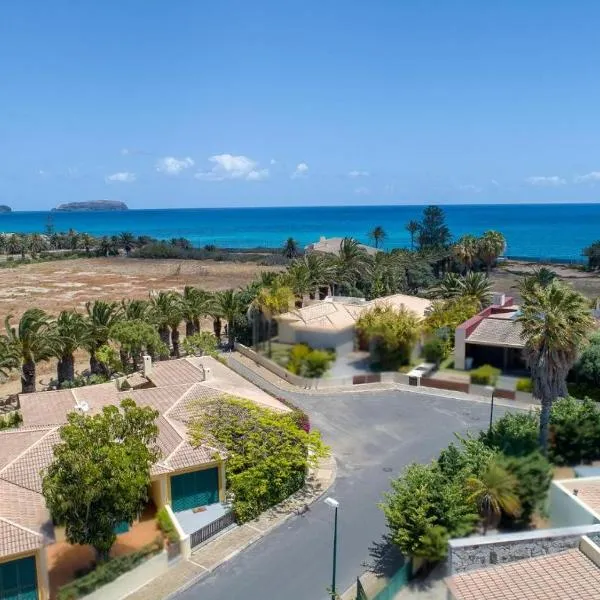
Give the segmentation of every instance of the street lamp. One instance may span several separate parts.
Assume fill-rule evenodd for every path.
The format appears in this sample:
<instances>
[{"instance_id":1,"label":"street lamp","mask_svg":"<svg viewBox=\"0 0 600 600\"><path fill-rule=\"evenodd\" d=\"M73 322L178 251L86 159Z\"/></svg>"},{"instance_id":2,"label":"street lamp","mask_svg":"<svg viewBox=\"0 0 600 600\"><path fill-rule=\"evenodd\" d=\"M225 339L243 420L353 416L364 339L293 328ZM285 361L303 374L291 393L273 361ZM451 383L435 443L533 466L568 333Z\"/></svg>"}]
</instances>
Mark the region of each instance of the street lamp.
<instances>
[{"instance_id":1,"label":"street lamp","mask_svg":"<svg viewBox=\"0 0 600 600\"><path fill-rule=\"evenodd\" d=\"M337 549L337 532L338 514L339 502L333 498L327 497L324 502L329 506L335 510L334 519L333 553L332 579L331 592L331 596L332 600L335 600L337 596L336 591L336 571Z\"/></svg>"},{"instance_id":2,"label":"street lamp","mask_svg":"<svg viewBox=\"0 0 600 600\"><path fill-rule=\"evenodd\" d=\"M486 386L486 390L490 392L491 394L491 403L490 414L489 429L488 431L490 435L491 433L493 422L494 400L495 388L492 386Z\"/></svg>"}]
</instances>

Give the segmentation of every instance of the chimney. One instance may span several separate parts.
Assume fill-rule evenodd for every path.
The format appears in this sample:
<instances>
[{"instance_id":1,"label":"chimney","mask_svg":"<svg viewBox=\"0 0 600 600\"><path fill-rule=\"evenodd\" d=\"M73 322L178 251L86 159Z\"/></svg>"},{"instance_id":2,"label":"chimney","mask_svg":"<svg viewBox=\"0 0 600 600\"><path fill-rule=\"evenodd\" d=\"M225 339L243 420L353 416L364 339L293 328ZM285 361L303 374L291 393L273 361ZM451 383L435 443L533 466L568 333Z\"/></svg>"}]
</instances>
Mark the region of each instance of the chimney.
<instances>
[{"instance_id":1,"label":"chimney","mask_svg":"<svg viewBox=\"0 0 600 600\"><path fill-rule=\"evenodd\" d=\"M143 374L146 378L147 377L152 374L152 360L151 356L147 355L143 355Z\"/></svg>"}]
</instances>

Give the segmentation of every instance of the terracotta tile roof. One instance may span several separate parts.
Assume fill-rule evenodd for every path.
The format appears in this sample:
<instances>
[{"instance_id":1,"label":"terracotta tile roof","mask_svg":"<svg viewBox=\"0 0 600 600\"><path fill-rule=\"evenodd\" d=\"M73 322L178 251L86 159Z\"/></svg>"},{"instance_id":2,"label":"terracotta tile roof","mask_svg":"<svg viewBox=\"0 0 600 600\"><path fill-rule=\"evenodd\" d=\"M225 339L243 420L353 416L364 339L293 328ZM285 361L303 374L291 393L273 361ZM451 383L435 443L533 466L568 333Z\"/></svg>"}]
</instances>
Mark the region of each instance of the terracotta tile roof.
<instances>
[{"instance_id":1,"label":"terracotta tile roof","mask_svg":"<svg viewBox=\"0 0 600 600\"><path fill-rule=\"evenodd\" d=\"M214 462L217 451L210 447L204 445L194 448L189 442L185 441L166 461L162 461L174 471L189 467L206 463Z\"/></svg>"},{"instance_id":2,"label":"terracotta tile roof","mask_svg":"<svg viewBox=\"0 0 600 600\"><path fill-rule=\"evenodd\" d=\"M48 428L21 428L19 429L9 429L0 431L0 471L8 464L26 451L32 445L48 433Z\"/></svg>"},{"instance_id":3,"label":"terracotta tile roof","mask_svg":"<svg viewBox=\"0 0 600 600\"><path fill-rule=\"evenodd\" d=\"M484 318L470 335L466 339L466 343L475 343L487 345L506 347L523 348L525 344L521 338L522 327L520 322L515 321L491 318Z\"/></svg>"},{"instance_id":4,"label":"terracotta tile roof","mask_svg":"<svg viewBox=\"0 0 600 600\"><path fill-rule=\"evenodd\" d=\"M2 498L0 509L0 518L40 534L47 530L47 526L50 521L50 516L46 508L43 496L40 494L0 479L0 498Z\"/></svg>"},{"instance_id":5,"label":"terracotta tile roof","mask_svg":"<svg viewBox=\"0 0 600 600\"><path fill-rule=\"evenodd\" d=\"M599 514L600 514L600 478L593 477L595 478L580 478L575 481L561 481L560 483L568 490L572 492L577 488L577 498L587 505L591 510Z\"/></svg>"},{"instance_id":6,"label":"terracotta tile roof","mask_svg":"<svg viewBox=\"0 0 600 600\"><path fill-rule=\"evenodd\" d=\"M161 452L161 460L171 455L171 453L182 443L183 438L165 417L161 415L157 420L157 424L159 428L159 434L157 443Z\"/></svg>"},{"instance_id":7,"label":"terracotta tile roof","mask_svg":"<svg viewBox=\"0 0 600 600\"><path fill-rule=\"evenodd\" d=\"M0 517L0 558L26 552L33 551L42 546L43 542L42 536L33 533L4 520Z\"/></svg>"},{"instance_id":8,"label":"terracotta tile roof","mask_svg":"<svg viewBox=\"0 0 600 600\"><path fill-rule=\"evenodd\" d=\"M131 398L139 405L144 406L148 406L162 413L166 413L193 385L185 383L183 384L160 388L160 387L126 391L118 393L118 402L126 398Z\"/></svg>"},{"instance_id":9,"label":"terracotta tile roof","mask_svg":"<svg viewBox=\"0 0 600 600\"><path fill-rule=\"evenodd\" d=\"M500 566L454 575L446 581L455 600L596 600L600 599L600 568L577 549L564 552L522 560Z\"/></svg>"},{"instance_id":10,"label":"terracotta tile roof","mask_svg":"<svg viewBox=\"0 0 600 600\"><path fill-rule=\"evenodd\" d=\"M64 423L66 414L74 410L76 402L72 390L55 390L57 391L40 392L28 394L20 394L19 398L20 404L20 410L25 424L29 426L34 425L56 425Z\"/></svg>"},{"instance_id":11,"label":"terracotta tile roof","mask_svg":"<svg viewBox=\"0 0 600 600\"><path fill-rule=\"evenodd\" d=\"M203 381L204 375L202 371L194 366L188 361L184 359L158 362L153 365L151 374L148 377L156 387L163 387L188 383L190 384Z\"/></svg>"}]
</instances>

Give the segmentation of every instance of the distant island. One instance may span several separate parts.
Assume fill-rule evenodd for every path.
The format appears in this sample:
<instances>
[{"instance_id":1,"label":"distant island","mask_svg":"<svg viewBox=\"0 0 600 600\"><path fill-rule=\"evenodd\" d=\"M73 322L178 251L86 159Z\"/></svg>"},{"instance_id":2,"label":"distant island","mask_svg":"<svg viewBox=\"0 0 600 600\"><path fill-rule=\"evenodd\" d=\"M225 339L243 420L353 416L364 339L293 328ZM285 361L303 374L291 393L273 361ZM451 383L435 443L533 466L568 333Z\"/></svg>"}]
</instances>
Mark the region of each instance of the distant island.
<instances>
[{"instance_id":1,"label":"distant island","mask_svg":"<svg viewBox=\"0 0 600 600\"><path fill-rule=\"evenodd\" d=\"M11 207L10 207L6 205L0 205L0 214L7 213L11 213L12 211Z\"/></svg>"},{"instance_id":2,"label":"distant island","mask_svg":"<svg viewBox=\"0 0 600 600\"><path fill-rule=\"evenodd\" d=\"M70 202L61 204L52 210L52 212L81 212L104 211L122 211L129 210L125 202L108 200L96 200L94 201Z\"/></svg>"}]
</instances>

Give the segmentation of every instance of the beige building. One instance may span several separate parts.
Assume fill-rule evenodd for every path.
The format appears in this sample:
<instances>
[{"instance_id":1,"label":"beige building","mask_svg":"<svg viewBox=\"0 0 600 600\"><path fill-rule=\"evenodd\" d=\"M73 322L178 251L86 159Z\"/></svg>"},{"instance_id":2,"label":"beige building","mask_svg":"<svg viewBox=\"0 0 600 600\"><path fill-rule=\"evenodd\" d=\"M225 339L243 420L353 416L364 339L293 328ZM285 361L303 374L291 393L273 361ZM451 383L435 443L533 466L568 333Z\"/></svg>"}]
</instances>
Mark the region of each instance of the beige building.
<instances>
[{"instance_id":1,"label":"beige building","mask_svg":"<svg viewBox=\"0 0 600 600\"><path fill-rule=\"evenodd\" d=\"M314 348L328 348L335 349L337 354L342 356L353 351L356 343L356 322L363 313L377 306L390 306L396 309L404 308L414 312L422 318L431 304L430 300L401 294L397 294L368 301L361 298L337 297L329 297L311 304L305 307L277 316L278 328L278 338L281 343L295 344L304 343Z\"/></svg>"},{"instance_id":2,"label":"beige building","mask_svg":"<svg viewBox=\"0 0 600 600\"><path fill-rule=\"evenodd\" d=\"M318 252L337 255L339 252L341 244L344 238L340 237L327 238L323 236L321 236L318 242L310 244L305 247L305 252ZM377 248L363 244L358 244L366 253L372 256L381 250Z\"/></svg>"},{"instance_id":3,"label":"beige building","mask_svg":"<svg viewBox=\"0 0 600 600\"><path fill-rule=\"evenodd\" d=\"M160 413L157 422L159 429L158 444L161 456L151 469L151 497L157 508L168 506L182 532L189 535L225 515L229 509L225 506L225 456L217 449L206 445L194 446L189 442L187 430L193 410L201 400L217 398L226 394L235 394L276 410L285 411L289 409L212 358L204 357L160 362L151 366L142 382L151 387L120 392L114 382L86 387L21 395L19 404L24 423L20 428L0 430L0 597L23 600L47 600L49 596L49 579L46 553L48 546L64 538L64 533L53 525L42 495L43 472L53 459L53 447L60 442L59 429L66 421L69 413L77 410L92 415L99 413L105 406L117 405L125 398L132 398L138 405L151 407ZM126 531L131 524L121 524L119 533ZM196 512L197 507L204 507L204 511Z\"/></svg>"}]
</instances>

